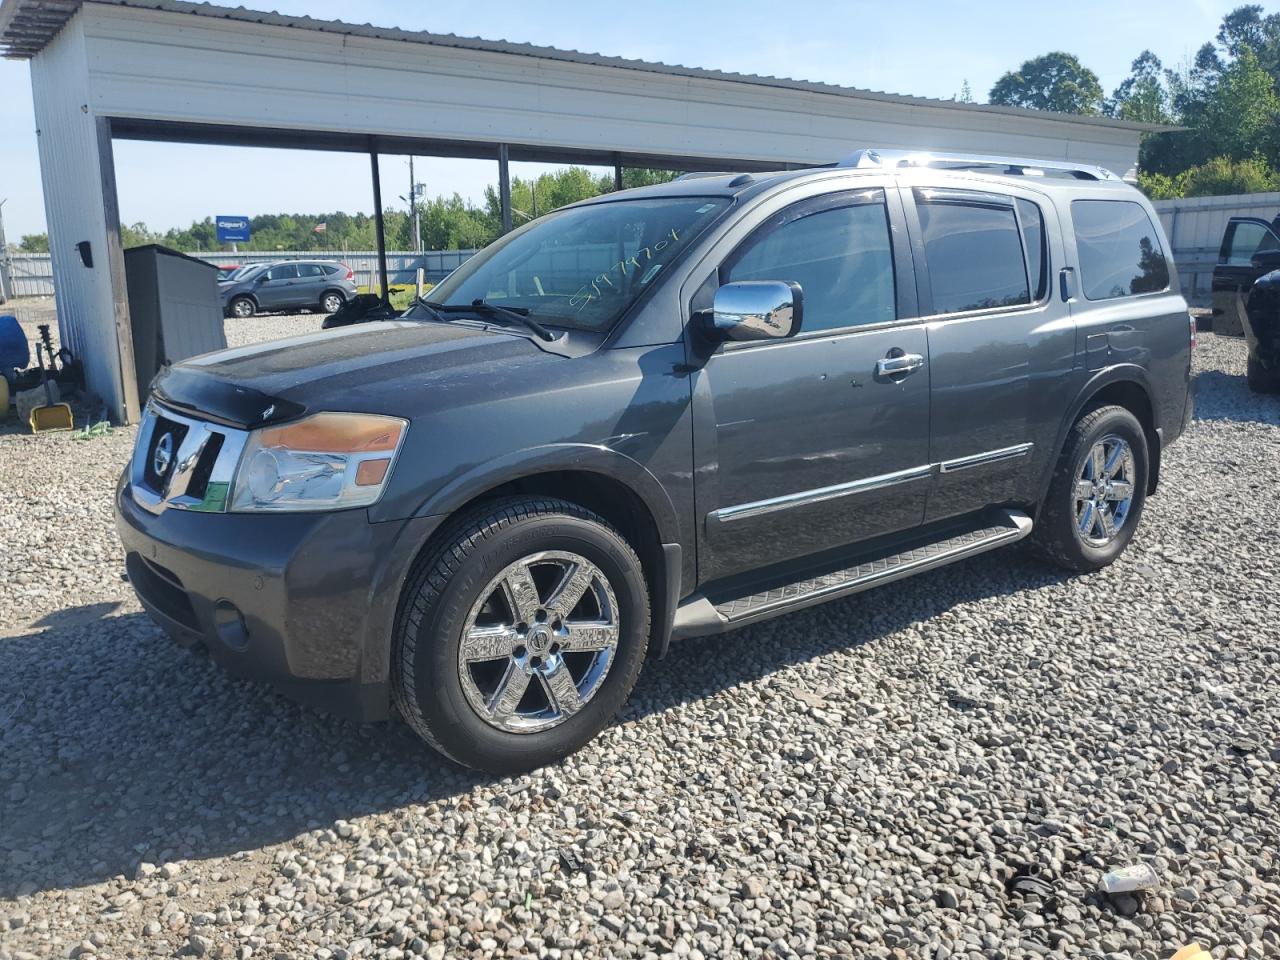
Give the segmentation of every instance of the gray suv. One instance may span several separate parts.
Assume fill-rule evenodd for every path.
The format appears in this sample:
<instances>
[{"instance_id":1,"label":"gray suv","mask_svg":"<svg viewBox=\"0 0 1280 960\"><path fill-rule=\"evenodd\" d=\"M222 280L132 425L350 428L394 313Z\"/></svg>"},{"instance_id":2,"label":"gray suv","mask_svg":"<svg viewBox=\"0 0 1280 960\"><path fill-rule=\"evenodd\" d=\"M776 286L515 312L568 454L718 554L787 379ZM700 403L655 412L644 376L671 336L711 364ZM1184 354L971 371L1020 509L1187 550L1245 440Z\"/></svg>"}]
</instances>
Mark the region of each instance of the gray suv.
<instances>
[{"instance_id":1,"label":"gray suv","mask_svg":"<svg viewBox=\"0 0 1280 960\"><path fill-rule=\"evenodd\" d=\"M335 313L358 293L353 271L344 264L332 261L284 261L243 267L225 281L218 282L224 315L246 319L258 313L311 309L330 314Z\"/></svg>"},{"instance_id":2,"label":"gray suv","mask_svg":"<svg viewBox=\"0 0 1280 960\"><path fill-rule=\"evenodd\" d=\"M1004 158L862 152L837 167L767 174L695 175L566 207L512 232L465 263L401 318L198 357L168 368L157 380L115 503L129 576L145 608L180 643L205 645L225 667L363 721L398 713L429 743L461 763L504 773L552 762L585 744L623 706L645 661L662 657L672 639L724 632L1027 539L1043 557L1080 573L1109 565L1133 538L1164 454L1189 419L1192 325L1156 218L1142 194L1103 170Z\"/></svg>"}]
</instances>

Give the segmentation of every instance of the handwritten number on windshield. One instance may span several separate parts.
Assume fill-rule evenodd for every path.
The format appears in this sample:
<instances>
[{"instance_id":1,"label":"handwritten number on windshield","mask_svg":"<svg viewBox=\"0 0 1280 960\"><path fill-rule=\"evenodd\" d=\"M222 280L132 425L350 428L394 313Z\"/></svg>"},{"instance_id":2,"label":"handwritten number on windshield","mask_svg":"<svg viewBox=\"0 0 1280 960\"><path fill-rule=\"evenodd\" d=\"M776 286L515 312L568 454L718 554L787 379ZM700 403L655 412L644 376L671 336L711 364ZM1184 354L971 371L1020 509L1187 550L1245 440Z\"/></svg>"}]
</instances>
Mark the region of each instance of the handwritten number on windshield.
<instances>
[{"instance_id":1,"label":"handwritten number on windshield","mask_svg":"<svg viewBox=\"0 0 1280 960\"><path fill-rule=\"evenodd\" d=\"M679 240L677 229L671 228L668 236L649 247L643 247L631 256L611 265L607 270L598 275L588 284L584 284L569 298L569 305L580 311L593 301L601 297L605 287L614 288L614 274L619 279L625 279L632 270L641 271L653 258L654 254L662 251L672 243ZM652 276L653 271L649 271L643 278L644 282Z\"/></svg>"}]
</instances>

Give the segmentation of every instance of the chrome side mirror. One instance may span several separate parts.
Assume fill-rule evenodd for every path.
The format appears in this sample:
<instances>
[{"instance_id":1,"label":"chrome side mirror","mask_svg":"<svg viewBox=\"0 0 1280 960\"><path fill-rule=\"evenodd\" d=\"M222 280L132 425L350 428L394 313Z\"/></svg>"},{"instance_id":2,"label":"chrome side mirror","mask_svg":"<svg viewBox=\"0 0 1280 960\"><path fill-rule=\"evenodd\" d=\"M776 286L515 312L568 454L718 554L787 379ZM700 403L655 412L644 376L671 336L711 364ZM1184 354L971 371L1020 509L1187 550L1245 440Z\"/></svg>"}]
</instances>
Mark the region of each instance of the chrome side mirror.
<instances>
[{"instance_id":1,"label":"chrome side mirror","mask_svg":"<svg viewBox=\"0 0 1280 960\"><path fill-rule=\"evenodd\" d=\"M799 284L776 281L738 281L723 285L715 292L711 321L712 329L722 338L741 341L779 339L795 335L801 328L803 296Z\"/></svg>"}]
</instances>

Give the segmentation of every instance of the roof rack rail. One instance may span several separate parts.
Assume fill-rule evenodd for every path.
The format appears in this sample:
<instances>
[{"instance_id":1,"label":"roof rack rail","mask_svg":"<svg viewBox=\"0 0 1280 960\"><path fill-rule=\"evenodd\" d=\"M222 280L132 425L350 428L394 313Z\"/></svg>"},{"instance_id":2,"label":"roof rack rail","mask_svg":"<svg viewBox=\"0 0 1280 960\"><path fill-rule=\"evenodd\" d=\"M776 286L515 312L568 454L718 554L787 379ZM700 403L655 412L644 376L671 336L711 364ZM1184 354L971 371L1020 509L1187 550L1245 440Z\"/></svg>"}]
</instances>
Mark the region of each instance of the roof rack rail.
<instances>
[{"instance_id":1,"label":"roof rack rail","mask_svg":"<svg viewBox=\"0 0 1280 960\"><path fill-rule=\"evenodd\" d=\"M994 170L1007 175L1043 176L1049 174L1092 180L1119 180L1116 175L1103 167L1069 162L988 155L863 148L836 164L841 167L869 168L934 167L963 170Z\"/></svg>"},{"instance_id":2,"label":"roof rack rail","mask_svg":"<svg viewBox=\"0 0 1280 960\"><path fill-rule=\"evenodd\" d=\"M707 178L724 176L728 175L729 171L695 171L683 173L675 181L682 181Z\"/></svg>"}]
</instances>

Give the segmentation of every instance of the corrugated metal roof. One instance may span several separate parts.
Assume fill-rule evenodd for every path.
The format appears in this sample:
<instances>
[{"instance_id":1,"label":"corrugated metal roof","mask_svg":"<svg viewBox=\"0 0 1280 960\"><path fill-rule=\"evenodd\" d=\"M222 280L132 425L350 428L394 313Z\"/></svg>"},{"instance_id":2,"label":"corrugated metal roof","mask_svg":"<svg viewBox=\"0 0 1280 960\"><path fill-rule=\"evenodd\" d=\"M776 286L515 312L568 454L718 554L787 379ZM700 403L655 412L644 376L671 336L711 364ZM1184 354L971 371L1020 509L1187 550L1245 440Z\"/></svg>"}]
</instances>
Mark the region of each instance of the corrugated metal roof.
<instances>
[{"instance_id":1,"label":"corrugated metal roof","mask_svg":"<svg viewBox=\"0 0 1280 960\"><path fill-rule=\"evenodd\" d=\"M820 82L738 73L631 59L523 43L460 36L296 16L180 0L92 0L105 5L124 6L341 34L465 49L661 74L732 82L906 105L985 113L994 113L1147 132L1174 128L1102 117L1055 113L986 104L969 104L946 100L880 92ZM11 59L27 59L38 53L81 6L85 0L0 0L0 54Z\"/></svg>"}]
</instances>

